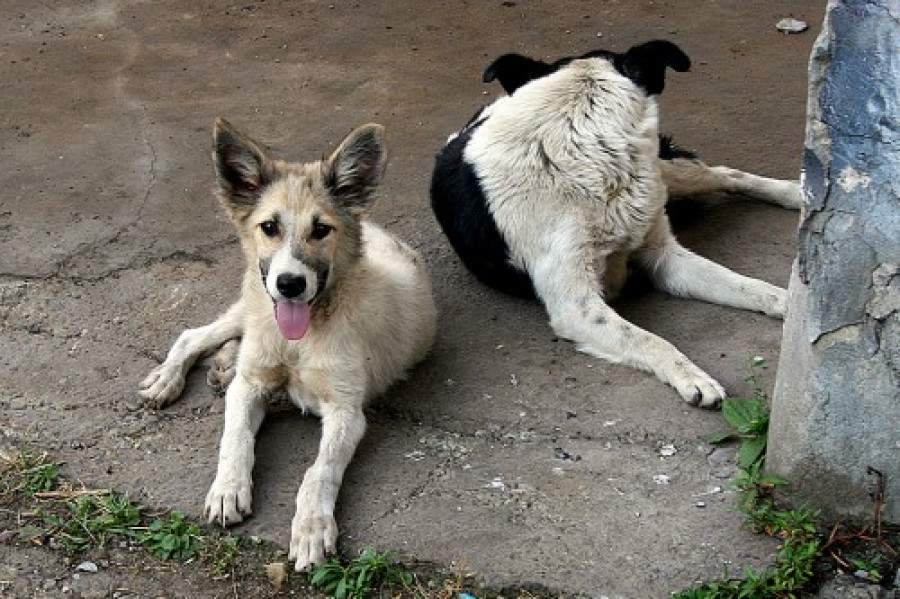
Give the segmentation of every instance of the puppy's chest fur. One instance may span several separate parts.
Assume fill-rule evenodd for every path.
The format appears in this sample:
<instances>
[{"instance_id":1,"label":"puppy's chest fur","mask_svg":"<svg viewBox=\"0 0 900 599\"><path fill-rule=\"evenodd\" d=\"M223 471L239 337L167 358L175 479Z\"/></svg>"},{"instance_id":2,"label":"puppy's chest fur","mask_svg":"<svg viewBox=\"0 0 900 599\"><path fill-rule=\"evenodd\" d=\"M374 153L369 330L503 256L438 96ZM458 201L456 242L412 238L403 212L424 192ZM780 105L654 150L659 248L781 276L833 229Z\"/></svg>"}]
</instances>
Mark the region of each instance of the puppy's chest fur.
<instances>
[{"instance_id":1,"label":"puppy's chest fur","mask_svg":"<svg viewBox=\"0 0 900 599\"><path fill-rule=\"evenodd\" d=\"M275 324L273 304L252 267L245 276L244 291L248 305L238 368L253 382L269 389L284 388L293 402L302 410L320 414L323 403L358 405L384 392L390 384L403 376L407 368L424 357L432 343L435 331L436 312L427 275L417 253L374 225L363 223L364 254L350 272L344 273L339 287L330 291L327 310L314 305L311 324L304 338L294 341L285 340Z\"/></svg>"},{"instance_id":2,"label":"puppy's chest fur","mask_svg":"<svg viewBox=\"0 0 900 599\"><path fill-rule=\"evenodd\" d=\"M266 312L272 310L271 302L262 292L253 294L260 297L255 310L247 314L247 326L239 359L243 364L243 373L253 382L269 389L285 389L291 402L303 411L321 415L321 403L331 401L329 366L319 357L328 355L335 350L331 347L335 340L329 331L331 323L313 323L308 332L301 340L288 341L283 338L275 325L273 316Z\"/></svg>"}]
</instances>

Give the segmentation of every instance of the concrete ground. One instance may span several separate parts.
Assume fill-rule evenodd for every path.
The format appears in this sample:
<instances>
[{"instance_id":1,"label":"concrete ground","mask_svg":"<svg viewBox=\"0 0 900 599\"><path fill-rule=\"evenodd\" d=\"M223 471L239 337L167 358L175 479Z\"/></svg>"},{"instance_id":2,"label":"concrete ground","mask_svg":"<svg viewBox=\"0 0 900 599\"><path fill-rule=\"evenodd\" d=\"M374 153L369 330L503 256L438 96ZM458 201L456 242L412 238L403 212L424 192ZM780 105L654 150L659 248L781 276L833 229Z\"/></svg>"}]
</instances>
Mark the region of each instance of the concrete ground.
<instances>
[{"instance_id":1,"label":"concrete ground","mask_svg":"<svg viewBox=\"0 0 900 599\"><path fill-rule=\"evenodd\" d=\"M427 191L434 154L448 134L501 90L481 83L481 71L491 59L510 50L549 60L601 47L619 50L652 38L667 38L681 45L695 62L691 73L671 75L662 101L663 128L707 160L786 179L797 176L803 139L807 58L824 9L802 0L765 0L749 3L668 1L364 2L47 2L5 1L0 21L0 190L0 423L7 441L39 447L65 461L67 475L93 486L115 488L144 503L200 514L215 465L224 401L204 385L205 368L195 370L180 402L157 413L142 408L135 388L183 329L211 321L236 295L242 260L232 229L213 196L208 144L214 116L224 116L290 158L316 159L356 124L376 120L388 129L391 161L373 218L410 241L427 257L443 324L432 357L370 411L370 429L345 479L338 512L342 551L351 552L367 545L397 549L402 557L464 564L492 585L541 583L559 591L630 597L662 597L695 581L770 562L776 544L744 528L729 486L734 454L705 445L700 436L724 428L720 414L689 407L653 376L577 354L570 343L555 338L540 306L500 295L478 284L460 265L430 213ZM618 306L628 319L669 339L734 393L745 393L750 356L777 359L782 323L764 316L638 291ZM785 285L794 251L795 213L747 202L707 201L680 238L691 248L743 273ZM259 437L254 516L237 530L287 544L296 488L318 442L317 421L287 410L271 415ZM786 15L806 19L812 30L788 37L773 26ZM775 375L770 369L760 379L768 391Z\"/></svg>"}]
</instances>

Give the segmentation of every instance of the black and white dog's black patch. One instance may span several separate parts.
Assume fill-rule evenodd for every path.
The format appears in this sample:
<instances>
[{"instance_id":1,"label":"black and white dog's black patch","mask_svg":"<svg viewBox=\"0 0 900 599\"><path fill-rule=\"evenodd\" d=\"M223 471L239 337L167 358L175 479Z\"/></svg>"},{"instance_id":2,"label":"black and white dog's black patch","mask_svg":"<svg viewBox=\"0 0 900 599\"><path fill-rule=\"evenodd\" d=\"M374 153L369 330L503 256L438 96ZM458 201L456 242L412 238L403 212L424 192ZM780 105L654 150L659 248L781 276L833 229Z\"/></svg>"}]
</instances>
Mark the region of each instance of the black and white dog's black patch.
<instances>
[{"instance_id":1,"label":"black and white dog's black patch","mask_svg":"<svg viewBox=\"0 0 900 599\"><path fill-rule=\"evenodd\" d=\"M782 289L734 273L681 247L672 235L664 208L669 197L712 192L740 193L791 208L799 208L800 194L797 182L775 180L724 167L709 167L658 134L657 95L664 89L666 68L687 72L691 64L686 54L669 41L650 41L620 54L601 50L547 64L516 54L503 55L488 66L483 77L486 82L498 80L508 94L479 111L462 129L450 137L437 156L431 184L432 207L445 234L467 268L483 283L519 296L537 296L547 308L554 330L592 355L650 370L675 388L688 402L714 406L725 396L723 388L667 342L622 320L606 303L623 285L629 260L646 269L657 286L669 292L782 317L786 295Z\"/></svg>"}]
</instances>

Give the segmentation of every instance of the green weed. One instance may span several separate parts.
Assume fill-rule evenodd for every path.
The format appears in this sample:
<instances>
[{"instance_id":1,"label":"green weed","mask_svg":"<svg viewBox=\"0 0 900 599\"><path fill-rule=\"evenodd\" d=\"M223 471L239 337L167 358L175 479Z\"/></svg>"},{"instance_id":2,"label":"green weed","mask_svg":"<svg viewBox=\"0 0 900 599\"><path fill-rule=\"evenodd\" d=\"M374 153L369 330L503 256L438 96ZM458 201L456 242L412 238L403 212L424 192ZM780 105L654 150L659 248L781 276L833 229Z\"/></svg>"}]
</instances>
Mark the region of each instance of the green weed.
<instances>
[{"instance_id":1,"label":"green weed","mask_svg":"<svg viewBox=\"0 0 900 599\"><path fill-rule=\"evenodd\" d=\"M865 572L867 579L875 583L881 582L882 578L880 570L881 565L884 560L883 556L878 555L870 560L859 558L854 558L850 559L850 564L858 571Z\"/></svg>"},{"instance_id":2,"label":"green weed","mask_svg":"<svg viewBox=\"0 0 900 599\"><path fill-rule=\"evenodd\" d=\"M59 467L55 464L51 463L37 465L22 472L26 477L26 489L28 493L32 495L42 492L49 492L55 490L60 473Z\"/></svg>"},{"instance_id":3,"label":"green weed","mask_svg":"<svg viewBox=\"0 0 900 599\"><path fill-rule=\"evenodd\" d=\"M203 557L205 562L209 564L212 571L215 575L220 576L232 574L236 569L240 543L239 537L226 533L218 532L209 535L205 538L203 548Z\"/></svg>"},{"instance_id":4,"label":"green weed","mask_svg":"<svg viewBox=\"0 0 900 599\"><path fill-rule=\"evenodd\" d=\"M320 589L335 599L364 599L370 596L372 592L382 585L396 585L409 586L413 581L413 576L401 566L393 561L393 552L389 551L379 553L372 547L368 547L358 556L350 560L346 565L342 564L339 558L332 558L323 564L314 567L309 575L309 581L312 586Z\"/></svg>"},{"instance_id":5,"label":"green weed","mask_svg":"<svg viewBox=\"0 0 900 599\"><path fill-rule=\"evenodd\" d=\"M44 522L50 526L50 532L66 550L75 553L83 551L90 547L104 547L112 536L118 535L129 537L135 537L134 529L141 523L141 507L132 503L124 496L112 494L99 498L93 495L84 495L76 500L67 501L64 508L58 513L49 513L44 518Z\"/></svg>"},{"instance_id":6,"label":"green weed","mask_svg":"<svg viewBox=\"0 0 900 599\"><path fill-rule=\"evenodd\" d=\"M761 465L764 459L767 443L767 434L769 421L768 398L760 386L757 370L767 368L764 358L756 357L751 361L751 374L745 379L751 387L753 394L749 397L729 397L724 400L722 406L722 415L726 422L731 426L732 430L708 435L703 438L708 442L715 445L738 441L740 442L739 455L739 467L747 471L755 465Z\"/></svg>"},{"instance_id":7,"label":"green weed","mask_svg":"<svg viewBox=\"0 0 900 599\"><path fill-rule=\"evenodd\" d=\"M168 520L156 519L143 531L138 534L137 539L156 555L164 559L174 559L185 560L195 557L203 546L202 530L199 526L187 520L181 512L172 511Z\"/></svg>"},{"instance_id":8,"label":"green weed","mask_svg":"<svg viewBox=\"0 0 900 599\"><path fill-rule=\"evenodd\" d=\"M37 493L52 491L56 488L60 474L60 470L58 465L46 462L46 452L38 455L26 452L4 455L0 465L0 505L8 501L14 501L15 496L23 490L29 497Z\"/></svg>"}]
</instances>

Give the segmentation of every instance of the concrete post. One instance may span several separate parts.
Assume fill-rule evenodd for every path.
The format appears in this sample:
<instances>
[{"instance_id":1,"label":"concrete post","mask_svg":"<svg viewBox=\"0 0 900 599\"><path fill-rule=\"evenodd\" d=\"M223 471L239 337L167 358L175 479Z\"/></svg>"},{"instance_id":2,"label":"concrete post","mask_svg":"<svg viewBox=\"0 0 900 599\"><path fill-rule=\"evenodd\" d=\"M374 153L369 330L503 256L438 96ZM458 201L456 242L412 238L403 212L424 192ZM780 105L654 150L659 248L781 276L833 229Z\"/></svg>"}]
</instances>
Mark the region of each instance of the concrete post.
<instances>
[{"instance_id":1,"label":"concrete post","mask_svg":"<svg viewBox=\"0 0 900 599\"><path fill-rule=\"evenodd\" d=\"M790 480L783 496L791 503L817 508L830 518L864 518L872 514L873 502L868 494L879 477L867 473L868 466L882 472L886 501L883 514L885 521L900 522L900 313L900 2L896 0L829 0L823 28L811 55L807 125L803 167L806 205L801 217L798 254L789 287L790 299L773 399L767 469Z\"/></svg>"}]
</instances>

